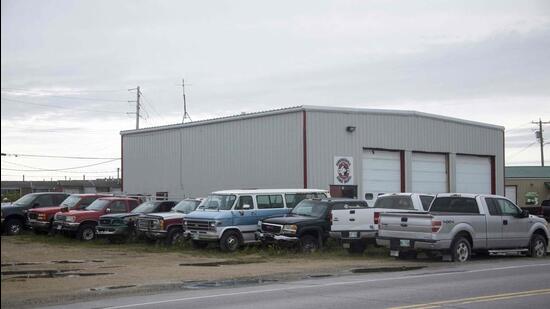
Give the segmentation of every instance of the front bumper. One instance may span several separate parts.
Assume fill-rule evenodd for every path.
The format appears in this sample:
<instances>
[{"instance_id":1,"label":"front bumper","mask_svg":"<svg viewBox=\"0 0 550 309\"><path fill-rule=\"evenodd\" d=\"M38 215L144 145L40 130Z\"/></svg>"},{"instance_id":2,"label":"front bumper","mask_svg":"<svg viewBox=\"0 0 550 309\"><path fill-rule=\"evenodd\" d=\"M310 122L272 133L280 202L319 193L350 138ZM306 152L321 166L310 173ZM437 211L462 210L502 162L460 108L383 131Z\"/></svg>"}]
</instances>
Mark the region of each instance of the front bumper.
<instances>
[{"instance_id":1,"label":"front bumper","mask_svg":"<svg viewBox=\"0 0 550 309\"><path fill-rule=\"evenodd\" d=\"M153 239L162 239L166 238L167 234L167 231L163 230L143 229L137 229L137 232L140 234L144 235L148 238Z\"/></svg>"},{"instance_id":2,"label":"front bumper","mask_svg":"<svg viewBox=\"0 0 550 309\"><path fill-rule=\"evenodd\" d=\"M42 221L34 219L28 219L28 224L33 228L31 229L40 230L47 230L51 227L51 223L48 221Z\"/></svg>"},{"instance_id":3,"label":"front bumper","mask_svg":"<svg viewBox=\"0 0 550 309\"><path fill-rule=\"evenodd\" d=\"M96 230L97 235L104 236L123 236L127 235L129 230L127 226L98 226L97 225Z\"/></svg>"},{"instance_id":4,"label":"front bumper","mask_svg":"<svg viewBox=\"0 0 550 309\"><path fill-rule=\"evenodd\" d=\"M257 231L256 233L255 231L255 238L263 243L295 243L300 241L300 238L296 236L292 236L280 235L262 232L261 231Z\"/></svg>"},{"instance_id":5,"label":"front bumper","mask_svg":"<svg viewBox=\"0 0 550 309\"><path fill-rule=\"evenodd\" d=\"M188 230L184 232L184 237L187 238L198 241L207 241L209 242L218 241L219 239L217 232L213 230Z\"/></svg>"},{"instance_id":6,"label":"front bumper","mask_svg":"<svg viewBox=\"0 0 550 309\"><path fill-rule=\"evenodd\" d=\"M80 225L80 223L75 222L55 221L54 221L52 226L53 230L62 231L76 232L78 229Z\"/></svg>"}]
</instances>

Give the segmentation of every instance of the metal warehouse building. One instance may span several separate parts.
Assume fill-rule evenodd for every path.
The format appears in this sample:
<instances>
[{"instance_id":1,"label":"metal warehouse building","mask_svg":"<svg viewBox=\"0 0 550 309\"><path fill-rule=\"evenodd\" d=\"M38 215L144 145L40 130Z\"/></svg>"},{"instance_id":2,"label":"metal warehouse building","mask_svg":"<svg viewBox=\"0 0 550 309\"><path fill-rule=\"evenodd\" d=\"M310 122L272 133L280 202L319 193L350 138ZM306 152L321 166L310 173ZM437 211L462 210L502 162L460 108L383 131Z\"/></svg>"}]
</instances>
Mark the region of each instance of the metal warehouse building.
<instances>
[{"instance_id":1,"label":"metal warehouse building","mask_svg":"<svg viewBox=\"0 0 550 309\"><path fill-rule=\"evenodd\" d=\"M333 196L359 196L369 200L381 193L394 192L459 192L504 194L504 127L412 111L340 108L312 106L300 106L289 108L227 117L201 121L121 132L123 189L127 193L158 194L178 198L193 196L204 196L213 191L225 189L254 188L309 188L330 189Z\"/></svg>"}]
</instances>

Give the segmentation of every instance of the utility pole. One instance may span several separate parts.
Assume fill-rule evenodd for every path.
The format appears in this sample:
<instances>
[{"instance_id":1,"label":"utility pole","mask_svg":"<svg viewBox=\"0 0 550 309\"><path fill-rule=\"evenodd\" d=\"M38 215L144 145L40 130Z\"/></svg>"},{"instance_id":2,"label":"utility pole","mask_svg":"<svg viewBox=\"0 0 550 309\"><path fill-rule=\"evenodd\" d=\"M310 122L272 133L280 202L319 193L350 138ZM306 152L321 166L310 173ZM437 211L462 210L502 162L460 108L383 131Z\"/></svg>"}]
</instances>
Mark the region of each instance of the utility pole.
<instances>
[{"instance_id":1,"label":"utility pole","mask_svg":"<svg viewBox=\"0 0 550 309\"><path fill-rule=\"evenodd\" d=\"M192 120L190 116L187 111L186 102L185 87L185 83L183 78L182 80L182 85L181 83L183 94L184 111L183 120L182 118L182 123L185 123L185 119L189 119L191 122Z\"/></svg>"},{"instance_id":2,"label":"utility pole","mask_svg":"<svg viewBox=\"0 0 550 309\"><path fill-rule=\"evenodd\" d=\"M545 167L544 166L544 140L542 124L550 124L550 121L544 122L543 123L540 117L538 122L534 122L533 120L532 124L538 124L539 126L539 130L535 132L536 136L539 140L540 144L541 160L541 166Z\"/></svg>"},{"instance_id":3,"label":"utility pole","mask_svg":"<svg viewBox=\"0 0 550 309\"><path fill-rule=\"evenodd\" d=\"M128 89L128 91L132 91L136 90L136 113L135 111L136 119L136 130L139 129L140 108L140 96L141 98L140 86L135 87L137 88ZM135 102L133 101L127 101L130 102ZM131 114L133 113L128 113Z\"/></svg>"}]
</instances>

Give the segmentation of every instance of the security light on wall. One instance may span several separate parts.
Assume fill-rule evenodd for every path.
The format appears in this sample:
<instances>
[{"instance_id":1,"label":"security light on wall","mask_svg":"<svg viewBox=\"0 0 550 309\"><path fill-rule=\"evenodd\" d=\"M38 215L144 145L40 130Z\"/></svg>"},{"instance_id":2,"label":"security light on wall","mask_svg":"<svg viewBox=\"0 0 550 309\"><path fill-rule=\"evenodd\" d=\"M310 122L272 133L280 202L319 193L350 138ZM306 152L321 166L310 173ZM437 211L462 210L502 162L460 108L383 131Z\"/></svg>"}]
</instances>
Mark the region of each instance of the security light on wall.
<instances>
[{"instance_id":1,"label":"security light on wall","mask_svg":"<svg viewBox=\"0 0 550 309\"><path fill-rule=\"evenodd\" d=\"M354 126L347 126L346 129L346 131L351 133L355 131L356 129L356 127Z\"/></svg>"}]
</instances>

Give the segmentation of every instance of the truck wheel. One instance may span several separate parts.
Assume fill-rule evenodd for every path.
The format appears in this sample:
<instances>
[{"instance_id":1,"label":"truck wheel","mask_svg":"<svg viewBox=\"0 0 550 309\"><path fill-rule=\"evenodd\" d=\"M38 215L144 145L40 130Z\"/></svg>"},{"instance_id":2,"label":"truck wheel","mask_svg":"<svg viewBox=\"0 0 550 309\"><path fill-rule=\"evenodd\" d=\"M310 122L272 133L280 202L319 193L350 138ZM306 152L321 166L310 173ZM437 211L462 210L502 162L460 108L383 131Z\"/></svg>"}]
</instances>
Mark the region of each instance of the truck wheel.
<instances>
[{"instance_id":1,"label":"truck wheel","mask_svg":"<svg viewBox=\"0 0 550 309\"><path fill-rule=\"evenodd\" d=\"M531 238L529 245L529 256L536 258L540 258L545 256L546 252L546 247L547 245L545 240L542 236L538 234L534 234Z\"/></svg>"},{"instance_id":2,"label":"truck wheel","mask_svg":"<svg viewBox=\"0 0 550 309\"><path fill-rule=\"evenodd\" d=\"M85 224L79 228L76 235L77 239L84 241L90 241L94 239L96 235L95 230L95 226L91 224Z\"/></svg>"},{"instance_id":3,"label":"truck wheel","mask_svg":"<svg viewBox=\"0 0 550 309\"><path fill-rule=\"evenodd\" d=\"M347 250L349 254L363 254L366 248L366 244L364 242L360 241L355 241L350 243L350 247Z\"/></svg>"},{"instance_id":4,"label":"truck wheel","mask_svg":"<svg viewBox=\"0 0 550 309\"><path fill-rule=\"evenodd\" d=\"M239 233L235 231L227 231L229 232L225 232L220 240L220 249L225 252L233 252L237 250L241 244L241 241Z\"/></svg>"},{"instance_id":5,"label":"truck wheel","mask_svg":"<svg viewBox=\"0 0 550 309\"><path fill-rule=\"evenodd\" d=\"M471 256L471 246L469 242L466 238L462 237L459 237L453 241L451 248L452 251L451 254L454 262L465 262L469 260Z\"/></svg>"},{"instance_id":6,"label":"truck wheel","mask_svg":"<svg viewBox=\"0 0 550 309\"><path fill-rule=\"evenodd\" d=\"M208 243L203 241L192 240L192 247L196 249L203 249L207 247L208 245Z\"/></svg>"},{"instance_id":7,"label":"truck wheel","mask_svg":"<svg viewBox=\"0 0 550 309\"><path fill-rule=\"evenodd\" d=\"M23 228L23 222L19 219L15 218L11 218L6 220L5 226L6 234L9 235L18 235L22 232Z\"/></svg>"},{"instance_id":8,"label":"truck wheel","mask_svg":"<svg viewBox=\"0 0 550 309\"><path fill-rule=\"evenodd\" d=\"M166 244L170 246L173 246L178 244L183 238L183 233L181 229L177 228L172 228L168 233L166 240Z\"/></svg>"},{"instance_id":9,"label":"truck wheel","mask_svg":"<svg viewBox=\"0 0 550 309\"><path fill-rule=\"evenodd\" d=\"M309 253L315 252L319 249L319 245L318 241L314 236L310 235L303 235L300 240L300 244L302 252Z\"/></svg>"}]
</instances>

